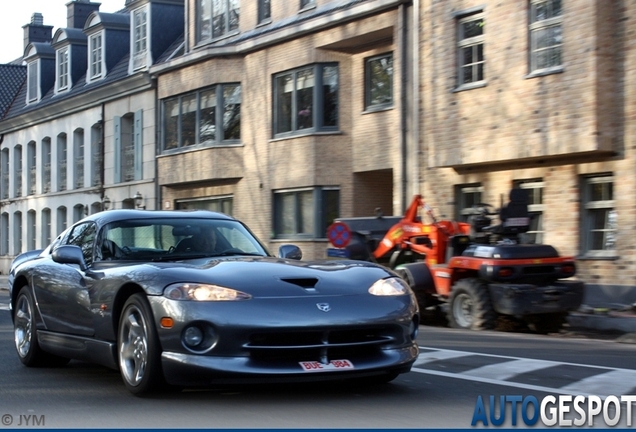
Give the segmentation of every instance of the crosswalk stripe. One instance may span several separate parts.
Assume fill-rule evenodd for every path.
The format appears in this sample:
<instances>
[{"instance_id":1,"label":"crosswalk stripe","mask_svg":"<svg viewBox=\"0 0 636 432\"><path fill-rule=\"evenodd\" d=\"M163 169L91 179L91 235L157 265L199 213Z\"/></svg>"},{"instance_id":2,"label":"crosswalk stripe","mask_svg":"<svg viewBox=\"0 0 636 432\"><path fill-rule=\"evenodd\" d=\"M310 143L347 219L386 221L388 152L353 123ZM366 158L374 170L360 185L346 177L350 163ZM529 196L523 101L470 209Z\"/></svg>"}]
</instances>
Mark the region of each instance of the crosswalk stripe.
<instances>
[{"instance_id":1,"label":"crosswalk stripe","mask_svg":"<svg viewBox=\"0 0 636 432\"><path fill-rule=\"evenodd\" d=\"M606 396L632 393L636 387L636 370L544 360L530 359L518 357L496 355L465 351L439 349L420 346L421 352L411 371L419 373L473 381L552 393L579 395L589 395ZM572 366L589 369L597 372L592 376L586 377L569 384L559 387L550 387L520 382L510 381L516 376L533 372L539 377L542 370L553 368L561 365ZM500 361L495 364L480 366L459 373L427 369L427 364L442 360L458 359L477 356L490 357ZM501 362L501 358L509 361Z\"/></svg>"},{"instance_id":2,"label":"crosswalk stripe","mask_svg":"<svg viewBox=\"0 0 636 432\"><path fill-rule=\"evenodd\" d=\"M614 370L609 372L589 377L578 381L563 387L563 389L569 392L575 392L584 390L593 394L605 392L609 387L614 395L631 393L636 386L636 371Z\"/></svg>"}]
</instances>

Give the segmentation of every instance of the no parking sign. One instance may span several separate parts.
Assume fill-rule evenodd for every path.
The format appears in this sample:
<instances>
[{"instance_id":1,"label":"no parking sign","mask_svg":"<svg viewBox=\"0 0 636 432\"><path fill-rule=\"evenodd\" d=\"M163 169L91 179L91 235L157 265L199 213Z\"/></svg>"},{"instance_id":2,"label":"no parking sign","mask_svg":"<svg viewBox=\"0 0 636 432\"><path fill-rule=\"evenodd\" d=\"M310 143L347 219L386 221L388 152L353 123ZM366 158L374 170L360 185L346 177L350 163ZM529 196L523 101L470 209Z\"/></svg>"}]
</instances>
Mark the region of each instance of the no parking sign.
<instances>
[{"instance_id":1,"label":"no parking sign","mask_svg":"<svg viewBox=\"0 0 636 432\"><path fill-rule=\"evenodd\" d=\"M346 247L349 243L351 239L351 232L348 226L343 222L336 221L329 226L327 230L327 236L329 240L334 246L338 248L342 248Z\"/></svg>"}]
</instances>

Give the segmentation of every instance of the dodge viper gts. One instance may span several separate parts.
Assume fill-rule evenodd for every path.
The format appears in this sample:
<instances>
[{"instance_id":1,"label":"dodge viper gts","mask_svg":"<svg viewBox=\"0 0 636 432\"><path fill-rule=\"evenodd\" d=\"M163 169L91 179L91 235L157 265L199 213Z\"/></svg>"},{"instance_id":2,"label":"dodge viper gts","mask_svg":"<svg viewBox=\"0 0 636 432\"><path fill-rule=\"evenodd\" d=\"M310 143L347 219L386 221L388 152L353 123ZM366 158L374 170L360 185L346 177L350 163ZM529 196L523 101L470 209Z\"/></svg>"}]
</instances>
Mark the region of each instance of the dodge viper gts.
<instances>
[{"instance_id":1,"label":"dodge viper gts","mask_svg":"<svg viewBox=\"0 0 636 432\"><path fill-rule=\"evenodd\" d=\"M88 216L65 230L45 249L26 252L14 258L9 277L10 303L15 345L19 359L26 366L62 366L72 359L101 364L120 371L125 386L136 395L167 387L196 387L220 384L344 380L378 383L391 381L400 374L409 372L419 352L415 340L419 325L419 310L411 289L397 274L376 264L350 260L303 261L299 247L284 243L274 257L244 223L226 215L202 210L183 211L111 210ZM211 235L214 241L200 242Z\"/></svg>"}]
</instances>

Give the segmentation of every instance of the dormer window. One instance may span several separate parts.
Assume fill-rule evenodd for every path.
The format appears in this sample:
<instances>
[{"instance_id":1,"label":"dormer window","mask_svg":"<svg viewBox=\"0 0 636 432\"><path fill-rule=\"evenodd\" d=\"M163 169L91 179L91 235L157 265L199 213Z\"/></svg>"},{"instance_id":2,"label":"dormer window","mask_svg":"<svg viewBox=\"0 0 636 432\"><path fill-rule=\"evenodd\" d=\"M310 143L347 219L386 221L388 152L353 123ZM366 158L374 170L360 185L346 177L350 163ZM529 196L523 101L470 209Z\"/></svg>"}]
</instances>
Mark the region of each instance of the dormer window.
<instances>
[{"instance_id":1,"label":"dormer window","mask_svg":"<svg viewBox=\"0 0 636 432\"><path fill-rule=\"evenodd\" d=\"M146 67L148 62L148 10L147 5L134 11L133 14L132 48L131 46L133 65L133 71L135 71Z\"/></svg>"},{"instance_id":2,"label":"dormer window","mask_svg":"<svg viewBox=\"0 0 636 432\"><path fill-rule=\"evenodd\" d=\"M59 49L56 56L57 60L56 77L56 93L59 93L68 90L69 86L69 47L64 47L66 48Z\"/></svg>"},{"instance_id":3,"label":"dormer window","mask_svg":"<svg viewBox=\"0 0 636 432\"><path fill-rule=\"evenodd\" d=\"M103 77L103 36L101 32L90 36L89 41L89 68L88 73L89 81L93 81L99 79Z\"/></svg>"},{"instance_id":4,"label":"dormer window","mask_svg":"<svg viewBox=\"0 0 636 432\"><path fill-rule=\"evenodd\" d=\"M31 103L39 101L39 93L38 89L39 75L38 60L35 60L27 64L28 83L27 96L27 103Z\"/></svg>"}]
</instances>

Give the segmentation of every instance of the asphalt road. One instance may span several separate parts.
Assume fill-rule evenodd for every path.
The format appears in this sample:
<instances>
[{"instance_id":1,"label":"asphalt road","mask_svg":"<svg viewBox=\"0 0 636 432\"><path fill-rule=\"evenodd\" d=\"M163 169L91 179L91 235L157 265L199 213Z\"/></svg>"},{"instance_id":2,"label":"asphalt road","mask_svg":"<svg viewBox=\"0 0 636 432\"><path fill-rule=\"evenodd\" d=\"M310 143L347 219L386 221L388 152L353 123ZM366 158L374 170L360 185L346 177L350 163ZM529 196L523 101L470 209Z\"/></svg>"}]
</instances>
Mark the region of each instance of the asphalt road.
<instances>
[{"instance_id":1,"label":"asphalt road","mask_svg":"<svg viewBox=\"0 0 636 432\"><path fill-rule=\"evenodd\" d=\"M422 352L412 371L387 385L376 387L360 387L328 385L276 386L246 386L163 394L146 398L135 397L126 391L118 373L102 367L74 361L64 368L26 368L19 362L13 346L12 324L8 313L1 305L6 304L6 292L0 292L0 416L3 427L88 428L341 428L349 429L390 428L470 428L479 398L488 402L490 396L518 395L524 399L534 397L540 401L549 395L612 395L635 394L636 372L633 359L636 354L636 345L620 343L619 339L587 334L546 336L500 332L474 332L422 326L418 340ZM510 410L503 426L509 426L513 418ZM621 422L627 422L624 409Z\"/></svg>"}]
</instances>

